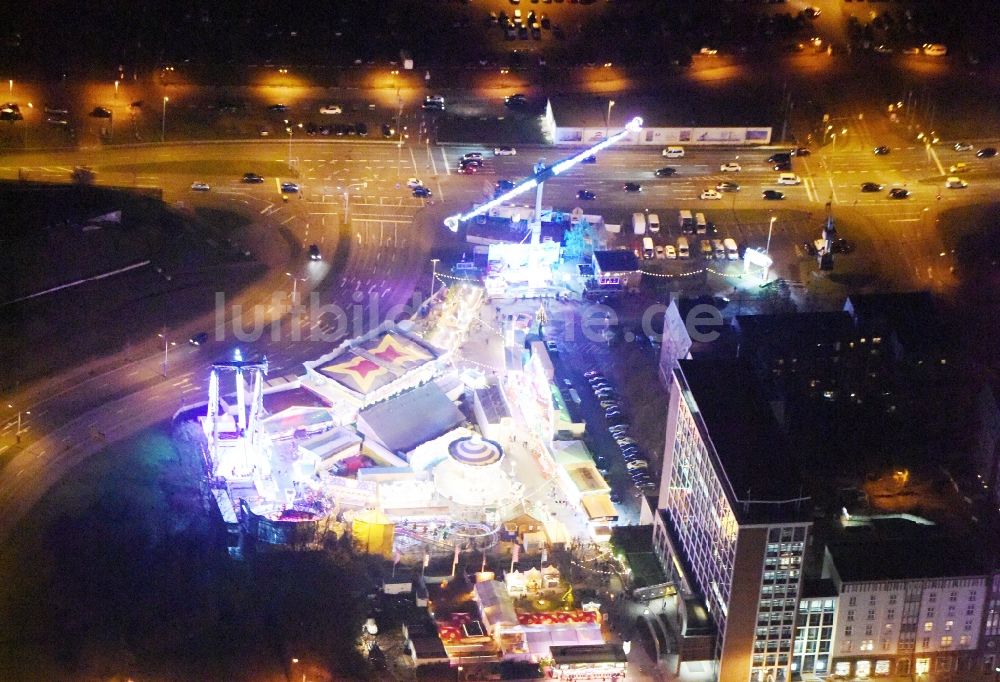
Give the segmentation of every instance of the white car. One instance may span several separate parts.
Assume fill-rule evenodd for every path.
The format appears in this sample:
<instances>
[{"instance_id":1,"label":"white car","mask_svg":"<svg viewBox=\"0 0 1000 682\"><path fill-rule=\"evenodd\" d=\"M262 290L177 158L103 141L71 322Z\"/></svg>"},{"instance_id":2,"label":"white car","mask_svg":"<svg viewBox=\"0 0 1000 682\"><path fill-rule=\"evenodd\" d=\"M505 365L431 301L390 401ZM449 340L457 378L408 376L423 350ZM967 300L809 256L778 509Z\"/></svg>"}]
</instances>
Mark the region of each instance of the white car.
<instances>
[{"instance_id":1,"label":"white car","mask_svg":"<svg viewBox=\"0 0 1000 682\"><path fill-rule=\"evenodd\" d=\"M669 244L664 247L665 257L667 259L673 260L677 258L677 253L676 248L671 244Z\"/></svg>"},{"instance_id":2,"label":"white car","mask_svg":"<svg viewBox=\"0 0 1000 682\"><path fill-rule=\"evenodd\" d=\"M728 162L720 165L720 172L741 172L741 167L738 163L734 162Z\"/></svg>"},{"instance_id":3,"label":"white car","mask_svg":"<svg viewBox=\"0 0 1000 682\"><path fill-rule=\"evenodd\" d=\"M777 183L780 185L798 185L801 183L801 179L797 175L793 173L780 173Z\"/></svg>"},{"instance_id":4,"label":"white car","mask_svg":"<svg viewBox=\"0 0 1000 682\"><path fill-rule=\"evenodd\" d=\"M190 188L191 190L204 192L210 190L210 185L204 182L193 182Z\"/></svg>"},{"instance_id":5,"label":"white car","mask_svg":"<svg viewBox=\"0 0 1000 682\"><path fill-rule=\"evenodd\" d=\"M700 195L701 200L721 200L722 196L721 193L714 189L705 189Z\"/></svg>"},{"instance_id":6,"label":"white car","mask_svg":"<svg viewBox=\"0 0 1000 682\"><path fill-rule=\"evenodd\" d=\"M423 185L422 181L417 178L412 178L412 177L407 180L406 185L409 189L414 189Z\"/></svg>"},{"instance_id":7,"label":"white car","mask_svg":"<svg viewBox=\"0 0 1000 682\"><path fill-rule=\"evenodd\" d=\"M494 149L495 156L511 156L516 155L516 149L512 147L508 146L499 146Z\"/></svg>"},{"instance_id":8,"label":"white car","mask_svg":"<svg viewBox=\"0 0 1000 682\"><path fill-rule=\"evenodd\" d=\"M337 115L342 114L342 109L339 105L333 104L329 104L321 107L320 106L319 113L327 115Z\"/></svg>"}]
</instances>

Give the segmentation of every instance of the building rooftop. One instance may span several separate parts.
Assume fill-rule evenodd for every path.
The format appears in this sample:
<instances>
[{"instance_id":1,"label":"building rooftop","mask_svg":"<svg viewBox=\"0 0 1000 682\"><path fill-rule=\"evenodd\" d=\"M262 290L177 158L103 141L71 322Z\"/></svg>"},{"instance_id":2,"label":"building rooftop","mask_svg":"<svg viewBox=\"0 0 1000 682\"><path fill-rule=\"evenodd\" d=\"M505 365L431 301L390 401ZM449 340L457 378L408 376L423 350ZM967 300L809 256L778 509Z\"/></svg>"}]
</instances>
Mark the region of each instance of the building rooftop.
<instances>
[{"instance_id":1,"label":"building rooftop","mask_svg":"<svg viewBox=\"0 0 1000 682\"><path fill-rule=\"evenodd\" d=\"M989 542L977 541L977 534L958 534L938 526L908 521L900 514L884 520L873 518L866 524L842 529L828 545L828 551L840 581L849 582L976 576L990 574Z\"/></svg>"},{"instance_id":2,"label":"building rooftop","mask_svg":"<svg viewBox=\"0 0 1000 682\"><path fill-rule=\"evenodd\" d=\"M508 407L501 388L498 383L492 382L484 388L474 390L475 398L478 402L488 424L499 424L503 419L510 418L511 414Z\"/></svg>"},{"instance_id":3,"label":"building rooftop","mask_svg":"<svg viewBox=\"0 0 1000 682\"><path fill-rule=\"evenodd\" d=\"M854 317L860 336L885 336L893 334L906 353L918 353L940 349L943 344L943 330L930 291L860 294L851 295L845 304L845 310Z\"/></svg>"},{"instance_id":4,"label":"building rooftop","mask_svg":"<svg viewBox=\"0 0 1000 682\"><path fill-rule=\"evenodd\" d=\"M364 409L358 414L358 425L360 430L377 440L390 452L406 452L453 429L464 421L464 417L458 409L437 385L431 382Z\"/></svg>"},{"instance_id":5,"label":"building rooftop","mask_svg":"<svg viewBox=\"0 0 1000 682\"><path fill-rule=\"evenodd\" d=\"M601 272L627 272L639 270L639 261L635 254L631 250L621 249L616 250L602 251L595 251L593 255Z\"/></svg>"},{"instance_id":6,"label":"building rooftop","mask_svg":"<svg viewBox=\"0 0 1000 682\"><path fill-rule=\"evenodd\" d=\"M812 507L804 495L797 464L748 364L741 360L705 359L680 360L682 394L696 418L700 418L708 432L701 434L717 456L713 462L738 518L743 523L799 520L806 518Z\"/></svg>"},{"instance_id":7,"label":"building rooftop","mask_svg":"<svg viewBox=\"0 0 1000 682\"><path fill-rule=\"evenodd\" d=\"M772 354L789 354L799 352L808 352L820 346L828 346L838 342L843 343L852 340L856 334L851 316L845 311L829 311L780 314L739 315L734 318L733 325L740 334L740 354L767 349Z\"/></svg>"},{"instance_id":8,"label":"building rooftop","mask_svg":"<svg viewBox=\"0 0 1000 682\"><path fill-rule=\"evenodd\" d=\"M589 644L587 645L563 646L552 646L550 650L553 661L556 666L563 665L612 662L624 663L628 660L620 644Z\"/></svg>"}]
</instances>

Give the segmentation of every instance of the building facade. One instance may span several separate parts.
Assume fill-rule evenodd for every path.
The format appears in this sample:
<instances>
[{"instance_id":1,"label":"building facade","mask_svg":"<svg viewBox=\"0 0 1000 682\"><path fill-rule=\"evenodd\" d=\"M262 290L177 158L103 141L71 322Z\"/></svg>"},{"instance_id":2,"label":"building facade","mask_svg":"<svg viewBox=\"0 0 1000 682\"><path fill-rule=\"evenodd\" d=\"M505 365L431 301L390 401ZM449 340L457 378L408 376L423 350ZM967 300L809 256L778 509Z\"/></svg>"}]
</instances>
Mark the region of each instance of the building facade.
<instances>
[{"instance_id":1,"label":"building facade","mask_svg":"<svg viewBox=\"0 0 1000 682\"><path fill-rule=\"evenodd\" d=\"M933 675L952 674L961 679L974 679L983 667L983 656L980 652L983 623L991 586L991 576L984 574L915 577L906 579L876 579L846 574L842 565L857 565L859 557L845 557L838 569L838 553L860 554L870 559L873 574L878 571L878 548L864 546L850 549L828 548L824 570L829 573L838 590L830 669L831 674L846 677ZM916 572L922 562L914 556L913 564Z\"/></svg>"},{"instance_id":2,"label":"building facade","mask_svg":"<svg viewBox=\"0 0 1000 682\"><path fill-rule=\"evenodd\" d=\"M667 437L658 513L654 517L654 547L666 572L673 577L683 598L695 596L702 600L716 628L714 663L720 682L786 682L790 680L794 630L802 578L802 564L810 529L808 501L799 495L794 470L770 412L757 393L749 369L742 363L681 360L674 379Z\"/></svg>"}]
</instances>

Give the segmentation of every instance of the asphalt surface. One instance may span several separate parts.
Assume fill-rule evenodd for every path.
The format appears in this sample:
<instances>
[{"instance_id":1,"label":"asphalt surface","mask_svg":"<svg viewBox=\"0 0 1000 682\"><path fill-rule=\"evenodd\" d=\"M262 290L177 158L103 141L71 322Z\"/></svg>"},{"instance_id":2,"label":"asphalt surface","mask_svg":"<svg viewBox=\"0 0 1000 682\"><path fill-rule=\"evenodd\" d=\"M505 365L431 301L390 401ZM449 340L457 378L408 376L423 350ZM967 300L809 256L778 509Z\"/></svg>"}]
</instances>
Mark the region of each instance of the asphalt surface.
<instances>
[{"instance_id":1,"label":"asphalt surface","mask_svg":"<svg viewBox=\"0 0 1000 682\"><path fill-rule=\"evenodd\" d=\"M496 180L522 178L541 155L551 162L561 155L557 150L520 148L516 156L495 158L482 147L294 140L290 150L295 173L249 186L233 176L100 172L101 165L184 159L242 159L252 171L254 162L288 162L288 144L281 142L158 146L20 155L16 165L0 166L0 177L16 177L19 169L34 179L64 181L73 165L94 165L100 183L163 186L165 201L196 205L232 204L293 236L284 264L272 263L273 275L241 298L259 305L266 323L282 317L283 307L274 300L275 291L288 301L294 273L300 302L315 290L321 304L337 304L367 328L391 306L408 303L427 267L431 247L443 234L439 219L489 195ZM798 245L816 237L828 201L836 218L851 226L846 236L865 247L851 256L859 271L874 270L882 280L900 288L948 286L950 261L933 227L941 209L985 200L998 189L993 160L977 160L973 154L904 143L888 122L866 125L861 120L841 140L793 163L803 183L785 188L786 201L769 203L759 198L761 189L777 187L777 174L766 166L766 150L689 150L684 159L667 161L657 149L617 149L604 152L595 165L581 165L546 184L544 204L568 210L578 205L624 225L622 246L639 239L626 233L632 211L658 211L664 228L654 239L659 244L676 239L675 211L681 207L705 212L720 225L720 237L732 234L750 246L764 246L770 215L780 216L771 244L778 276L807 281L817 269ZM214 329L216 319L202 319L175 331L166 379L160 342L150 338L140 359L115 358L40 381L8 397L6 401L32 413L23 422L20 444L15 440L13 418L0 431L0 454L17 452L0 473L0 538L5 537L49 487L86 456L173 413L181 405L205 396L208 362L232 350L234 336L194 349L182 343L193 332ZM315 357L331 346L317 334L336 330L342 322L330 314L302 318L273 335L241 345L245 354L267 353L274 378L297 375L302 360ZM910 188L914 196L899 201L860 192L860 183L868 180ZM947 167L958 160L969 164L968 189L944 190ZM699 191L725 179L738 181L743 188L719 201L701 201ZM477 175L458 175L457 158L471 150L487 152L483 169ZM433 189L432 203L412 197L405 183L415 176ZM283 202L277 183L287 179L300 183L302 191ZM652 171L667 164L679 169L675 178L655 179ZM305 251L309 244L319 245L325 260L308 263ZM696 263L678 261L656 265L682 273ZM736 159L742 166L740 173L721 173L718 166ZM586 187L598 195L594 202L578 202L576 192ZM212 191L199 194L188 189L194 180L211 183ZM629 195L621 188L626 181L642 182L643 192ZM885 142L892 148L887 156L875 156L870 149Z\"/></svg>"}]
</instances>

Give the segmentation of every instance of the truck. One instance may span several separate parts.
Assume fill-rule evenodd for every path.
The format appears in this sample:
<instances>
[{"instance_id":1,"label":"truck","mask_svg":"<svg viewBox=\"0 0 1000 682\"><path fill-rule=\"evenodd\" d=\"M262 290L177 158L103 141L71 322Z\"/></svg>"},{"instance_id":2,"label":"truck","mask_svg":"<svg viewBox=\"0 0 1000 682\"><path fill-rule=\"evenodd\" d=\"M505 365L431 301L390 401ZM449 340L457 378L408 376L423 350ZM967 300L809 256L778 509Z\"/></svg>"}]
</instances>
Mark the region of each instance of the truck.
<instances>
[{"instance_id":1,"label":"truck","mask_svg":"<svg viewBox=\"0 0 1000 682\"><path fill-rule=\"evenodd\" d=\"M689 234L694 232L694 219L691 210L680 210L679 213L678 224L682 233Z\"/></svg>"},{"instance_id":2,"label":"truck","mask_svg":"<svg viewBox=\"0 0 1000 682\"><path fill-rule=\"evenodd\" d=\"M640 212L635 212L632 217L634 234L639 235L644 235L646 231L646 223L644 214Z\"/></svg>"},{"instance_id":3,"label":"truck","mask_svg":"<svg viewBox=\"0 0 1000 682\"><path fill-rule=\"evenodd\" d=\"M643 237L643 255L644 259L651 259L655 257L655 249L653 241L651 237Z\"/></svg>"}]
</instances>

